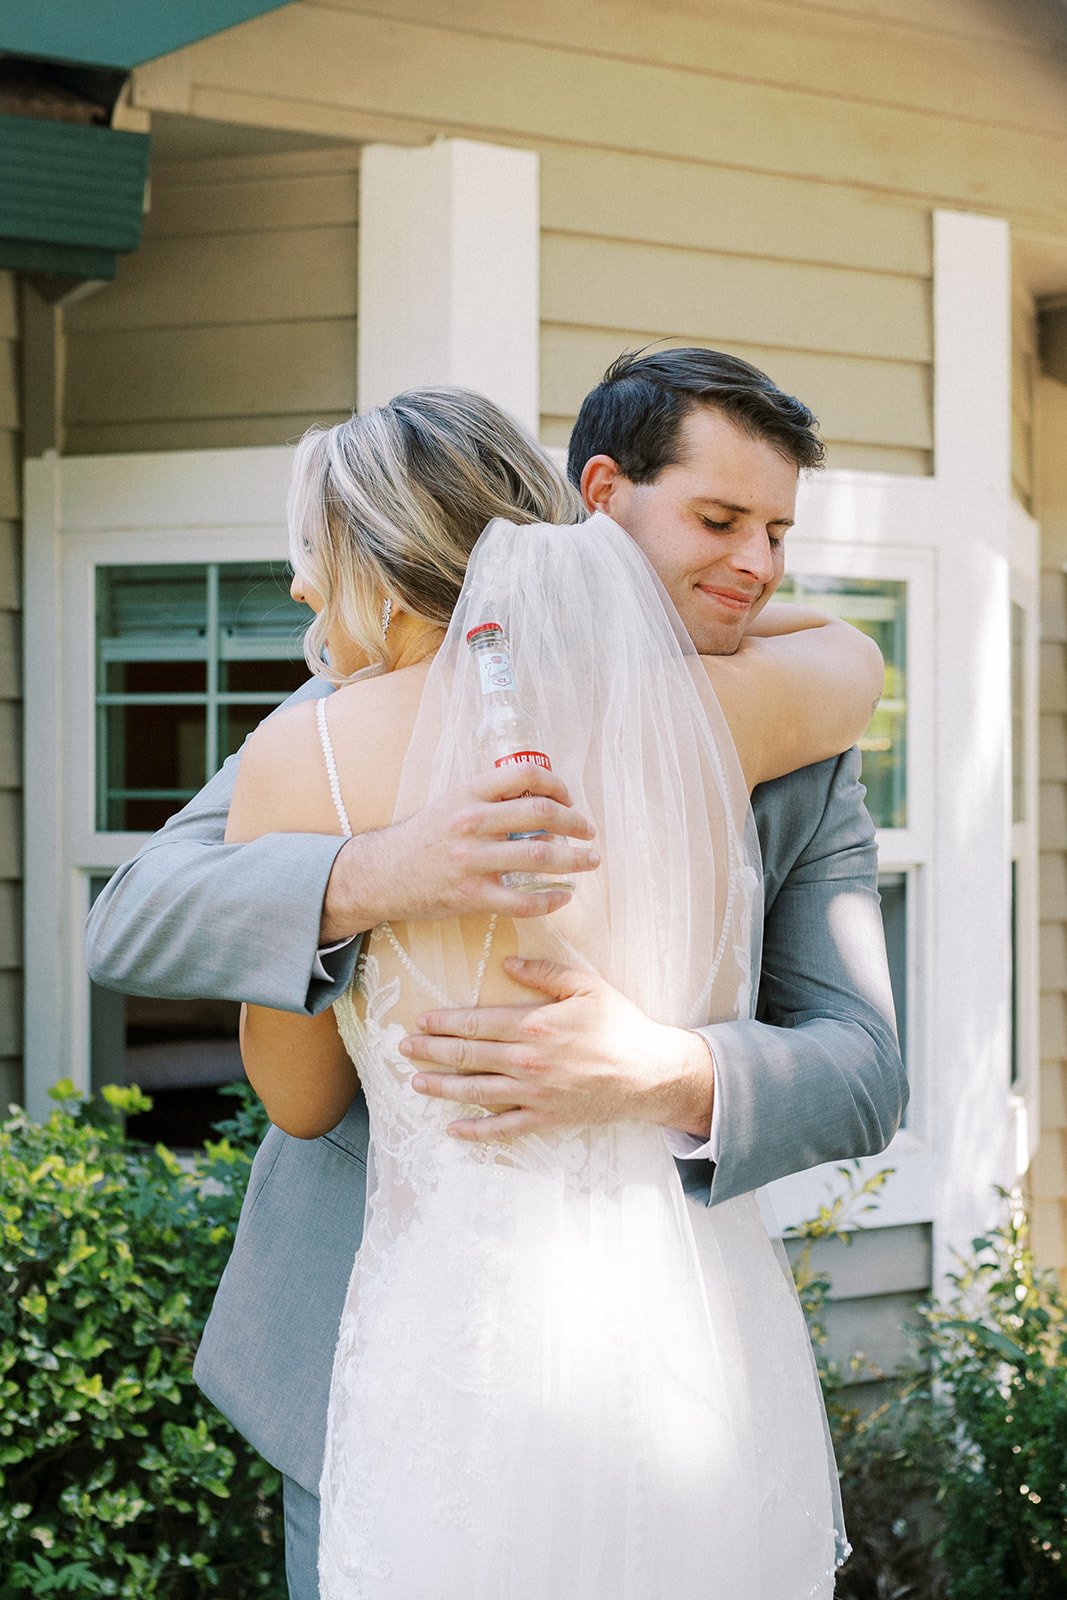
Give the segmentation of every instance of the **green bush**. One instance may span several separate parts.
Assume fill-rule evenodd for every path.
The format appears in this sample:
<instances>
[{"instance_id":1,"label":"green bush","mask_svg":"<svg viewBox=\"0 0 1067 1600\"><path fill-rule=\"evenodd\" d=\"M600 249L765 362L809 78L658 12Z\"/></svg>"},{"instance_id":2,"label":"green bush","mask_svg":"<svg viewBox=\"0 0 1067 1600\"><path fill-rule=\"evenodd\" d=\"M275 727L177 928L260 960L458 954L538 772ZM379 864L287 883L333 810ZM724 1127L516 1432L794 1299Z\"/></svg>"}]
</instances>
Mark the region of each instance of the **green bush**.
<instances>
[{"instance_id":1,"label":"green bush","mask_svg":"<svg viewBox=\"0 0 1067 1600\"><path fill-rule=\"evenodd\" d=\"M0 1600L61 1595L122 1597L126 1600L239 1600L284 1594L279 1476L255 1455L196 1388L190 1375L195 1348L229 1249L250 1167L250 1148L262 1125L247 1105L204 1154L183 1165L168 1149L136 1147L124 1136L123 1116L149 1107L137 1089L104 1089L103 1105L82 1100L67 1082L52 1092L58 1105L42 1125L15 1108L0 1129L0 1471Z\"/></svg>"},{"instance_id":2,"label":"green bush","mask_svg":"<svg viewBox=\"0 0 1067 1600\"><path fill-rule=\"evenodd\" d=\"M974 1243L939 1300L917 1308L912 1363L897 1378L890 1398L869 1411L857 1403L863 1391L845 1386L841 1373L820 1357L819 1362L841 1476L846 1522L855 1549L838 1582L839 1600L1061 1600L1067 1592L1067 1306L1054 1274L1035 1268L1024 1211L1017 1199L1000 1190L1008 1212L1002 1225ZM856 1170L840 1169L849 1182L846 1193L798 1232L806 1239L838 1237L860 1200L877 1191L888 1172L860 1184ZM803 1253L797 1264L798 1282L819 1355L829 1281L812 1273Z\"/></svg>"},{"instance_id":3,"label":"green bush","mask_svg":"<svg viewBox=\"0 0 1067 1600\"><path fill-rule=\"evenodd\" d=\"M973 1240L973 1253L950 1278L952 1294L924 1310L920 1349L929 1363L930 1380L913 1391L910 1424L903 1442L910 1458L937 1461L942 1529L939 1544L952 1600L1061 1600L1067 1590L1067 1306L1054 1274L1035 1267L1022 1205L1001 1189L1008 1206L1007 1220L987 1237Z\"/></svg>"}]
</instances>

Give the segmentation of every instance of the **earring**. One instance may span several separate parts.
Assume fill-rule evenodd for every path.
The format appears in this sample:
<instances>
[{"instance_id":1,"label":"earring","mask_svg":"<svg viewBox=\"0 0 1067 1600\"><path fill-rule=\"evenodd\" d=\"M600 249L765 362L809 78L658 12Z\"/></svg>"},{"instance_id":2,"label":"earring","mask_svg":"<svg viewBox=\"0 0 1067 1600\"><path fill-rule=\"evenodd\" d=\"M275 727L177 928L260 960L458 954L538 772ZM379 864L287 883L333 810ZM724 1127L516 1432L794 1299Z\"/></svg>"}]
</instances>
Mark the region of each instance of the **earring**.
<instances>
[{"instance_id":1,"label":"earring","mask_svg":"<svg viewBox=\"0 0 1067 1600\"><path fill-rule=\"evenodd\" d=\"M391 597L387 596L383 600L381 612L381 630L383 639L386 637L390 623L392 612L393 603Z\"/></svg>"}]
</instances>

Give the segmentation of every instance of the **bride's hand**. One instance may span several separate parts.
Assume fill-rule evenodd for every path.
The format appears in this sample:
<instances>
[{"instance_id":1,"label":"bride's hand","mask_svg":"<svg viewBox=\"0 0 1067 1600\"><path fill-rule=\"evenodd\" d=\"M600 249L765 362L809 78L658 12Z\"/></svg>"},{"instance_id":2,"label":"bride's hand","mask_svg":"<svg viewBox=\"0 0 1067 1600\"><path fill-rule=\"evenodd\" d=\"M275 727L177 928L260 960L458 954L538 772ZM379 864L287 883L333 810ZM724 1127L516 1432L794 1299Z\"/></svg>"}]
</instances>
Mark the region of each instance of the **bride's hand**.
<instances>
[{"instance_id":1,"label":"bride's hand","mask_svg":"<svg viewBox=\"0 0 1067 1600\"><path fill-rule=\"evenodd\" d=\"M418 1093L486 1108L492 1115L459 1120L447 1127L453 1136L477 1143L555 1128L586 1126L626 1120L647 1121L708 1138L715 1078L710 1050L701 1035L654 1022L599 976L546 961L508 958L504 967L513 980L547 998L525 1006L493 1007L428 1013L418 1019L418 1032L402 1040L401 1051L414 1063L426 1063L438 1070L420 1071L411 1082Z\"/></svg>"},{"instance_id":2,"label":"bride's hand","mask_svg":"<svg viewBox=\"0 0 1067 1600\"><path fill-rule=\"evenodd\" d=\"M505 873L529 871L568 875L598 866L599 854L582 842L594 838L593 825L572 806L567 789L557 775L530 764L485 773L396 825L350 839L338 853L326 890L319 944L333 944L386 921L427 920L474 913L493 913L514 918L548 914L561 908L571 898L565 890L538 895L505 888L500 880ZM540 831L551 837L516 839L508 835Z\"/></svg>"}]
</instances>

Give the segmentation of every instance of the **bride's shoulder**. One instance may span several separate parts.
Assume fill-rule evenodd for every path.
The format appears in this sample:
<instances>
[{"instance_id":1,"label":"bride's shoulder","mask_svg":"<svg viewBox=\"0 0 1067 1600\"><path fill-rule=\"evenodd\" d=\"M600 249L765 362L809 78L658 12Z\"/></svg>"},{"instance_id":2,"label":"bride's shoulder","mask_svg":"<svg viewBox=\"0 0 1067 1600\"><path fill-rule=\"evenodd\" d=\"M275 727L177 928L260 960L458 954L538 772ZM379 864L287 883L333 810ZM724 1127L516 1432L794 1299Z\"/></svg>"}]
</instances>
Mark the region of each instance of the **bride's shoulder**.
<instances>
[{"instance_id":1,"label":"bride's shoulder","mask_svg":"<svg viewBox=\"0 0 1067 1600\"><path fill-rule=\"evenodd\" d=\"M336 825L323 805L322 784L318 770L323 761L317 727L317 699L310 698L272 713L251 733L241 749L226 832L227 842L242 842L269 832L298 831L336 831Z\"/></svg>"}]
</instances>

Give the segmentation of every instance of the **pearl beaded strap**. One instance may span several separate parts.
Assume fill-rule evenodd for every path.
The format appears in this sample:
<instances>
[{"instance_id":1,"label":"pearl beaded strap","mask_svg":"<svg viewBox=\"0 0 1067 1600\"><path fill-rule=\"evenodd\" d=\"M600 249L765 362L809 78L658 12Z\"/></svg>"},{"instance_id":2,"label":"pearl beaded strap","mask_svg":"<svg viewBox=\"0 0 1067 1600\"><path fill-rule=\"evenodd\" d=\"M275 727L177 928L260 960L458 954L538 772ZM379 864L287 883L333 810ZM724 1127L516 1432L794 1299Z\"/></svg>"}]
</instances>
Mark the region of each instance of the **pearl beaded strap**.
<instances>
[{"instance_id":1,"label":"pearl beaded strap","mask_svg":"<svg viewBox=\"0 0 1067 1600\"><path fill-rule=\"evenodd\" d=\"M332 742L326 720L326 696L318 698L316 706L316 719L331 792L343 834L350 838L353 834L349 818L343 801ZM446 1008L456 1009L455 1002L426 975L419 968L400 944L388 922L382 922L380 929L404 967L416 980ZM497 913L492 913L476 973L470 1004L477 1007L498 920Z\"/></svg>"},{"instance_id":2,"label":"pearl beaded strap","mask_svg":"<svg viewBox=\"0 0 1067 1600\"><path fill-rule=\"evenodd\" d=\"M341 825L342 833L347 837L352 837L352 830L347 812L343 802L333 748L326 721L326 696L317 699L316 714L320 740L324 756L332 796Z\"/></svg>"}]
</instances>

